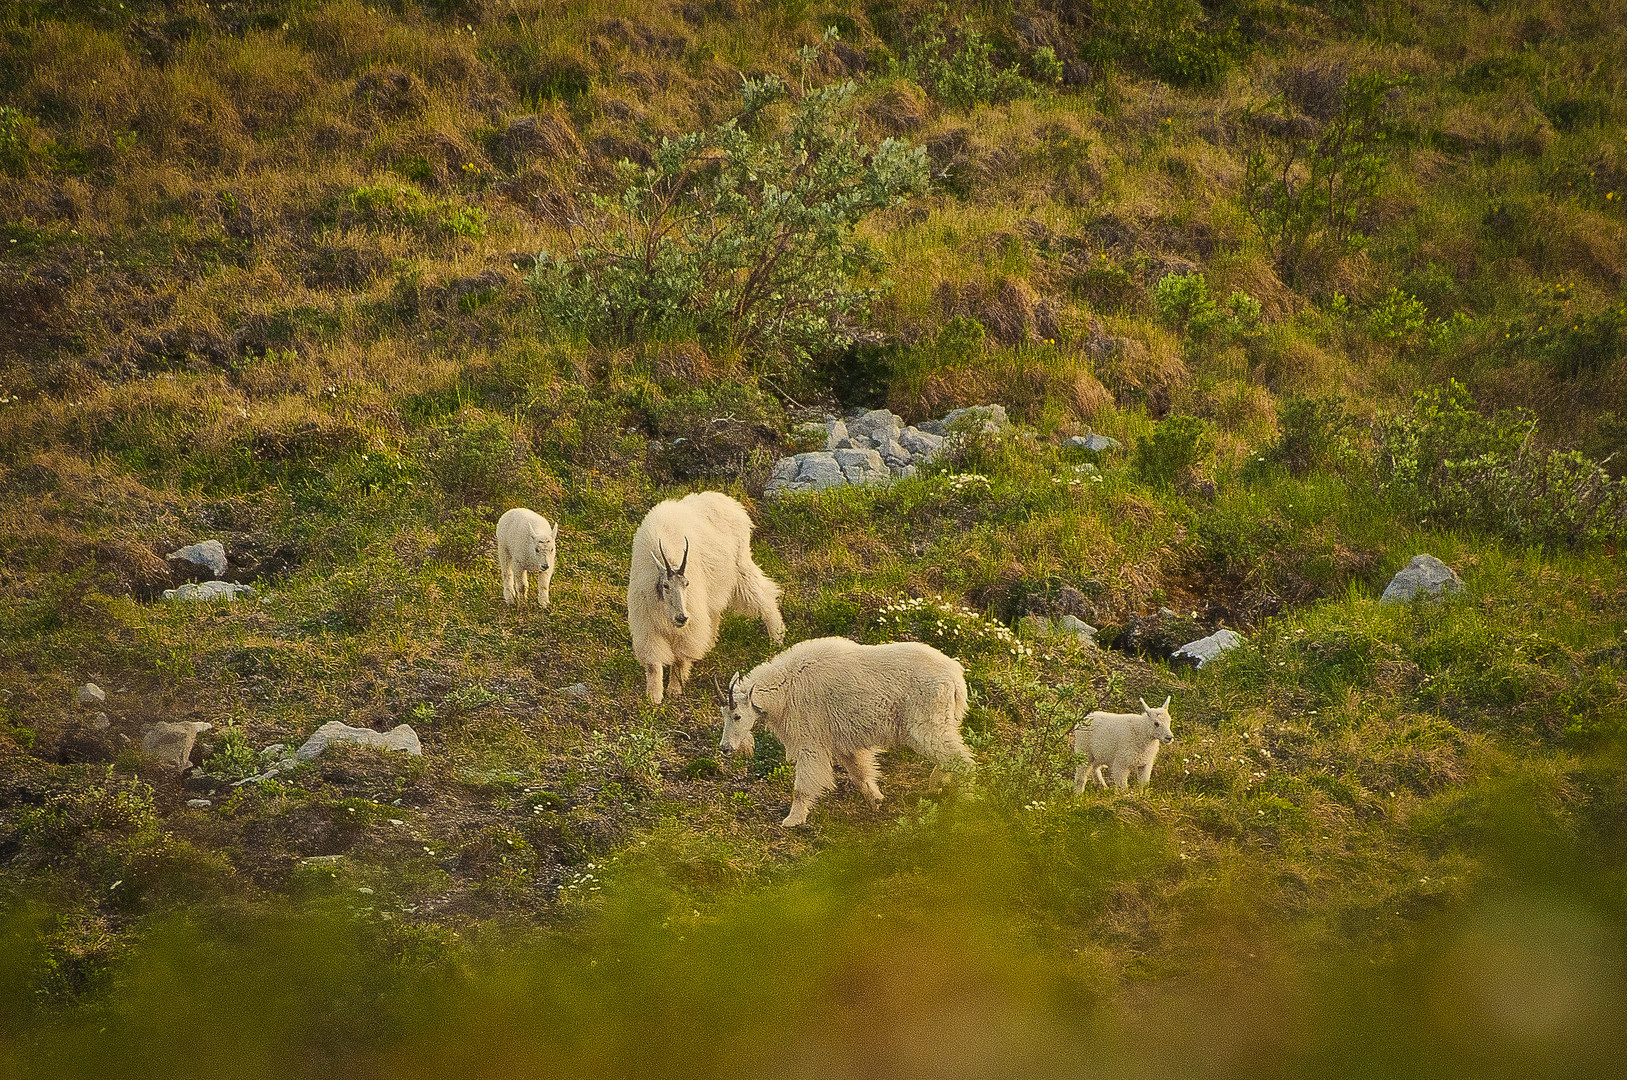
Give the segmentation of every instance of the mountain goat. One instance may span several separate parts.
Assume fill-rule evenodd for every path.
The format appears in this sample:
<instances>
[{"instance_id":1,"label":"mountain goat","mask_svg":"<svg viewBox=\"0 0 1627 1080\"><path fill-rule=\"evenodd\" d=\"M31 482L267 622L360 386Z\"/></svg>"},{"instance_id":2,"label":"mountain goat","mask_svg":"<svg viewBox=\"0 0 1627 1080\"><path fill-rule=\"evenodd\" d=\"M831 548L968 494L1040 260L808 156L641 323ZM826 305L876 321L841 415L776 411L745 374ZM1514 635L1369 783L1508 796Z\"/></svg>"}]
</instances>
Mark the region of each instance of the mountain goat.
<instances>
[{"instance_id":1,"label":"mountain goat","mask_svg":"<svg viewBox=\"0 0 1627 1080\"><path fill-rule=\"evenodd\" d=\"M556 562L558 530L558 523L551 524L544 517L526 508L516 507L505 512L499 519L496 529L497 559L503 584L505 602L511 605L524 602L529 586L529 574L537 574L536 594L539 607L548 608L550 601L550 585Z\"/></svg>"},{"instance_id":2,"label":"mountain goat","mask_svg":"<svg viewBox=\"0 0 1627 1080\"><path fill-rule=\"evenodd\" d=\"M778 605L780 589L753 561L750 548L752 524L743 506L720 492L702 492L658 504L648 512L634 536L628 587L628 620L635 657L644 668L648 698L657 705L663 700L663 669L671 666L670 691L679 695L695 661L704 657L717 642L722 614L730 610L761 619L775 645L783 644L785 629Z\"/></svg>"},{"instance_id":3,"label":"mountain goat","mask_svg":"<svg viewBox=\"0 0 1627 1080\"><path fill-rule=\"evenodd\" d=\"M1142 713L1092 712L1073 729L1074 753L1088 756L1076 769L1074 791L1081 794L1091 776L1106 789L1107 783L1101 774L1104 767L1111 768L1112 783L1122 790L1128 789L1130 772L1136 769L1140 785L1147 786L1161 744L1173 741L1169 708L1171 697L1157 708L1152 708L1141 698Z\"/></svg>"},{"instance_id":4,"label":"mountain goat","mask_svg":"<svg viewBox=\"0 0 1627 1080\"><path fill-rule=\"evenodd\" d=\"M833 764L839 764L872 805L879 805L883 797L876 778L876 751L906 745L934 762L933 782L941 780L944 771L970 771L975 763L959 732L969 704L962 665L932 647L911 641L865 646L837 636L800 642L743 676L735 675L726 693L719 688L724 724L721 746L725 752L750 752L754 745L752 727L761 719L785 747L787 759L794 763L793 802L782 826L800 826L818 797L834 785Z\"/></svg>"}]
</instances>

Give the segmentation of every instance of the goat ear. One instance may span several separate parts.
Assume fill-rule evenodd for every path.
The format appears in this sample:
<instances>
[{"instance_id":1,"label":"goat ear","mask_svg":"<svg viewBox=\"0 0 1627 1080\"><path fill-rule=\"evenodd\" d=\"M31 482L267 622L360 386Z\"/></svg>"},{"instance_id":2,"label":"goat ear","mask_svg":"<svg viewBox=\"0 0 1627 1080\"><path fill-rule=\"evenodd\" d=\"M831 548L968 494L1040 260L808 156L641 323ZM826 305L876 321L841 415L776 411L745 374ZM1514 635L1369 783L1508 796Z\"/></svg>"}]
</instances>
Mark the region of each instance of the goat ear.
<instances>
[{"instance_id":1,"label":"goat ear","mask_svg":"<svg viewBox=\"0 0 1627 1080\"><path fill-rule=\"evenodd\" d=\"M556 542L559 534L559 524L557 521L552 524L552 534L551 538Z\"/></svg>"},{"instance_id":2,"label":"goat ear","mask_svg":"<svg viewBox=\"0 0 1627 1080\"><path fill-rule=\"evenodd\" d=\"M1143 712L1147 712L1151 711L1150 707L1149 707L1144 698L1139 699Z\"/></svg>"},{"instance_id":3,"label":"goat ear","mask_svg":"<svg viewBox=\"0 0 1627 1080\"><path fill-rule=\"evenodd\" d=\"M1160 709L1167 709L1170 704L1172 699L1172 695L1170 696L1166 696L1166 700L1160 707Z\"/></svg>"}]
</instances>

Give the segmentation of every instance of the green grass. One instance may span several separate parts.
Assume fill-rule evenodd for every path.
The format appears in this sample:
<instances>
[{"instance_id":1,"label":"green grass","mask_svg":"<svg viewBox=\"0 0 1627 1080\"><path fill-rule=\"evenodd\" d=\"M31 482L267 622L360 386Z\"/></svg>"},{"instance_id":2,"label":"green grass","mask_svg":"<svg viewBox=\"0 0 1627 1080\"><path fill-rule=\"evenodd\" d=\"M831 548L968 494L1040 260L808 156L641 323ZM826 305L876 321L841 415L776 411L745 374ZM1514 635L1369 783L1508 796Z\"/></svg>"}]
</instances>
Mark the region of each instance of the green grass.
<instances>
[{"instance_id":1,"label":"green grass","mask_svg":"<svg viewBox=\"0 0 1627 1080\"><path fill-rule=\"evenodd\" d=\"M994 70L1034 71L1040 43L1089 76L992 105L939 100L886 66L919 50L924 4L551 5L519 4L13 5L0 24L0 720L0 1075L136 1075L203 1061L249 1075L762 1074L1605 1075L1622 1048L1627 604L1620 522L1567 531L1563 493L1547 518L1511 519L1506 498L1549 450L1576 448L1622 477L1627 390L1622 324L1627 147L1620 4L1099 5L1088 27L1025 4L973 11ZM928 194L866 218L858 233L887 259L869 345L787 370L784 358L667 341L595 349L546 319L525 279L536 250L560 251L623 155L737 115L741 76L804 77L795 52L835 21L868 64L855 97L859 135L926 143L936 177ZM657 499L703 488L727 490L752 508L758 561L783 587L789 638L928 639L967 664L977 778L936 794L915 755L885 755L881 811L839 787L801 830L781 830L792 769L768 737L749 760L722 755L709 683L771 655L758 624L731 618L686 696L652 709L625 638L625 560L637 521ZM1260 104L1283 90L1307 116L1344 71L1406 76L1387 108L1383 172L1346 240L1285 264L1249 218L1243 184ZM764 501L761 488L804 410L885 404L915 420L990 400L1006 405L1020 429L971 441L899 484ZM1084 713L1172 695L1176 730L1147 791L1073 793L1067 733ZM1249 641L1198 672L1055 636L1010 641L1020 616L1071 611L1113 635L1161 606ZM505 607L491 549L496 515L521 503L563 523L551 611ZM1440 467L1416 482L1397 471L1395 419L1456 378L1482 414L1527 407L1537 423L1509 447L1463 416L1415 419ZM255 597L229 605L166 605L167 551L211 535L258 575ZM236 789L271 742L291 747L328 720L419 731L421 759L349 749ZM183 784L140 758L145 723L208 720L200 754L213 777ZM1440 604L1379 605L1388 578L1421 550L1456 567L1467 590ZM72 695L87 680L109 691L103 734ZM1099 459L1062 444L1091 429L1124 443ZM509 123L532 114L541 143L515 148Z\"/></svg>"}]
</instances>

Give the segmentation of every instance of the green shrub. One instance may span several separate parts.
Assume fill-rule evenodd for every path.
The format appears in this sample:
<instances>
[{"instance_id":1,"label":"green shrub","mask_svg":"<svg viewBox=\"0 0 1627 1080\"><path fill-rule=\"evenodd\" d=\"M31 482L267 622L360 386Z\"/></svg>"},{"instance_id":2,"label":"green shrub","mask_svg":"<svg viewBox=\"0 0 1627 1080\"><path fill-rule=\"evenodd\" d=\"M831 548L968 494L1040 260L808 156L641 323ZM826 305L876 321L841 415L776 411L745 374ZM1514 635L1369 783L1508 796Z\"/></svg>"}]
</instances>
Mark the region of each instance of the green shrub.
<instances>
[{"instance_id":1,"label":"green shrub","mask_svg":"<svg viewBox=\"0 0 1627 1080\"><path fill-rule=\"evenodd\" d=\"M1545 450L1532 446L1536 417L1522 409L1486 416L1474 409L1468 390L1454 379L1447 388L1419 391L1412 412L1390 418L1381 426L1378 459L1381 481L1424 524L1475 529L1516 540L1553 545L1573 545L1594 541L1627 538L1627 480L1613 479L1599 464L1572 450Z\"/></svg>"},{"instance_id":2,"label":"green shrub","mask_svg":"<svg viewBox=\"0 0 1627 1080\"><path fill-rule=\"evenodd\" d=\"M1293 111L1281 94L1247 116L1255 142L1246 159L1243 187L1244 208L1266 239L1281 273L1291 282L1303 277L1326 249L1359 245L1365 241L1355 228L1368 209L1387 168L1387 148L1393 125L1389 105L1402 80L1377 71L1348 76L1338 94L1336 109L1324 120Z\"/></svg>"},{"instance_id":3,"label":"green shrub","mask_svg":"<svg viewBox=\"0 0 1627 1080\"><path fill-rule=\"evenodd\" d=\"M1354 448L1352 442L1356 421L1347 411L1343 397L1314 398L1290 394L1279 400L1277 409L1280 435L1264 455L1267 461L1287 467L1294 476L1301 477L1314 469L1326 468L1350 459Z\"/></svg>"},{"instance_id":4,"label":"green shrub","mask_svg":"<svg viewBox=\"0 0 1627 1080\"><path fill-rule=\"evenodd\" d=\"M1423 303L1398 287L1392 287L1386 295L1370 312L1368 322L1368 331L1375 339L1396 342L1412 339L1424 330L1427 323L1427 309Z\"/></svg>"},{"instance_id":5,"label":"green shrub","mask_svg":"<svg viewBox=\"0 0 1627 1080\"><path fill-rule=\"evenodd\" d=\"M919 82L935 99L957 108L970 108L976 105L998 103L1032 95L1037 91L1036 85L1022 75L1018 66L997 67L993 59L994 48L972 24L970 19L965 19L957 29L946 31L941 11L924 17L916 28L917 42L911 46L905 60L894 72ZM1035 71L1044 71L1044 82L1060 82L1061 64L1051 49L1047 58L1035 57Z\"/></svg>"},{"instance_id":6,"label":"green shrub","mask_svg":"<svg viewBox=\"0 0 1627 1080\"><path fill-rule=\"evenodd\" d=\"M1261 319L1261 304L1241 290L1234 291L1222 305L1212 298L1206 278L1201 272L1170 274L1160 279L1154 289L1154 305L1161 319L1173 326L1184 328L1195 338L1204 339L1214 337L1229 339L1258 333Z\"/></svg>"},{"instance_id":7,"label":"green shrub","mask_svg":"<svg viewBox=\"0 0 1627 1080\"><path fill-rule=\"evenodd\" d=\"M647 168L621 162L617 198L596 197L580 241L569 255L540 254L531 279L542 307L563 334L605 344L692 338L783 362L798 361L848 345L879 288L855 281L880 266L878 253L852 236L856 225L873 210L894 205L925 188L928 175L924 151L893 139L867 147L844 116L855 87L849 82L806 90L794 102L784 128L757 135L763 107L794 92L772 75L743 86L747 119L661 143Z\"/></svg>"},{"instance_id":8,"label":"green shrub","mask_svg":"<svg viewBox=\"0 0 1627 1080\"><path fill-rule=\"evenodd\" d=\"M430 472L444 492L456 500L466 503L499 503L519 482L530 460L529 446L513 423L507 419L471 406L463 410L432 433L426 457Z\"/></svg>"},{"instance_id":9,"label":"green shrub","mask_svg":"<svg viewBox=\"0 0 1627 1080\"><path fill-rule=\"evenodd\" d=\"M1210 20L1198 0L1096 0L1091 9L1094 24L1082 51L1087 58L1100 62L1131 64L1175 85L1195 86L1212 84L1231 67L1242 48L1235 21L1219 25Z\"/></svg>"},{"instance_id":10,"label":"green shrub","mask_svg":"<svg viewBox=\"0 0 1627 1080\"><path fill-rule=\"evenodd\" d=\"M1135 449L1135 470L1145 481L1161 486L1170 484L1184 471L1199 461L1213 449L1214 439L1211 425L1201 418L1184 415L1173 415L1156 425L1150 434L1139 439Z\"/></svg>"},{"instance_id":11,"label":"green shrub","mask_svg":"<svg viewBox=\"0 0 1627 1080\"><path fill-rule=\"evenodd\" d=\"M203 770L211 775L229 779L233 779L255 775L261 771L260 757L240 727L234 723L223 726L213 748L203 763Z\"/></svg>"}]
</instances>

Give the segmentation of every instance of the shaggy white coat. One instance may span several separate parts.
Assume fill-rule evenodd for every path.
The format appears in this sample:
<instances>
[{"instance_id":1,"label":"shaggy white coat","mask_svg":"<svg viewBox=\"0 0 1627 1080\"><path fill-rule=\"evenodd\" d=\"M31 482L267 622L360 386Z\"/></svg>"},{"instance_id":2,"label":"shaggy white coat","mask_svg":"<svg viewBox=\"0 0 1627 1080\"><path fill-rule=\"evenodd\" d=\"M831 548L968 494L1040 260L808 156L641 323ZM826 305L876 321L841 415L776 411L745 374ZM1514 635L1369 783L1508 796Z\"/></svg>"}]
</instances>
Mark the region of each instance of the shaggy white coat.
<instances>
[{"instance_id":1,"label":"shaggy white coat","mask_svg":"<svg viewBox=\"0 0 1627 1080\"><path fill-rule=\"evenodd\" d=\"M941 780L944 771L971 771L975 763L959 732L969 704L962 665L934 648L914 641L863 646L840 636L800 642L731 683L724 709L723 750L748 753L755 747L751 728L761 719L780 741L795 769L792 804L783 826L801 825L818 797L834 785L833 765L839 765L874 806L882 801L875 761L877 751L907 745L935 763L934 782Z\"/></svg>"},{"instance_id":2,"label":"shaggy white coat","mask_svg":"<svg viewBox=\"0 0 1627 1080\"><path fill-rule=\"evenodd\" d=\"M499 518L496 528L496 553L504 590L504 600L511 605L524 602L530 586L529 575L537 575L536 594L539 607L549 607L551 579L556 568L558 523L550 524L546 518L526 508L517 507L508 510Z\"/></svg>"},{"instance_id":3,"label":"shaggy white coat","mask_svg":"<svg viewBox=\"0 0 1627 1080\"><path fill-rule=\"evenodd\" d=\"M1106 789L1107 783L1101 774L1104 767L1110 770L1113 784L1122 790L1128 789L1130 773L1136 772L1140 786L1147 785L1161 745L1174 740L1169 711L1170 697L1162 705L1152 709L1141 699L1142 713L1092 712L1072 730L1074 752L1088 759L1076 767L1074 793L1081 793L1092 777Z\"/></svg>"},{"instance_id":4,"label":"shaggy white coat","mask_svg":"<svg viewBox=\"0 0 1627 1080\"><path fill-rule=\"evenodd\" d=\"M645 671L647 695L652 703L662 703L664 670L670 667L670 693L679 695L694 662L704 657L717 642L722 616L727 610L761 619L775 645L783 643L785 630L778 604L781 589L753 562L750 546L752 523L742 504L719 492L698 492L679 500L666 500L648 511L633 540L627 597L628 619L634 655Z\"/></svg>"}]
</instances>

